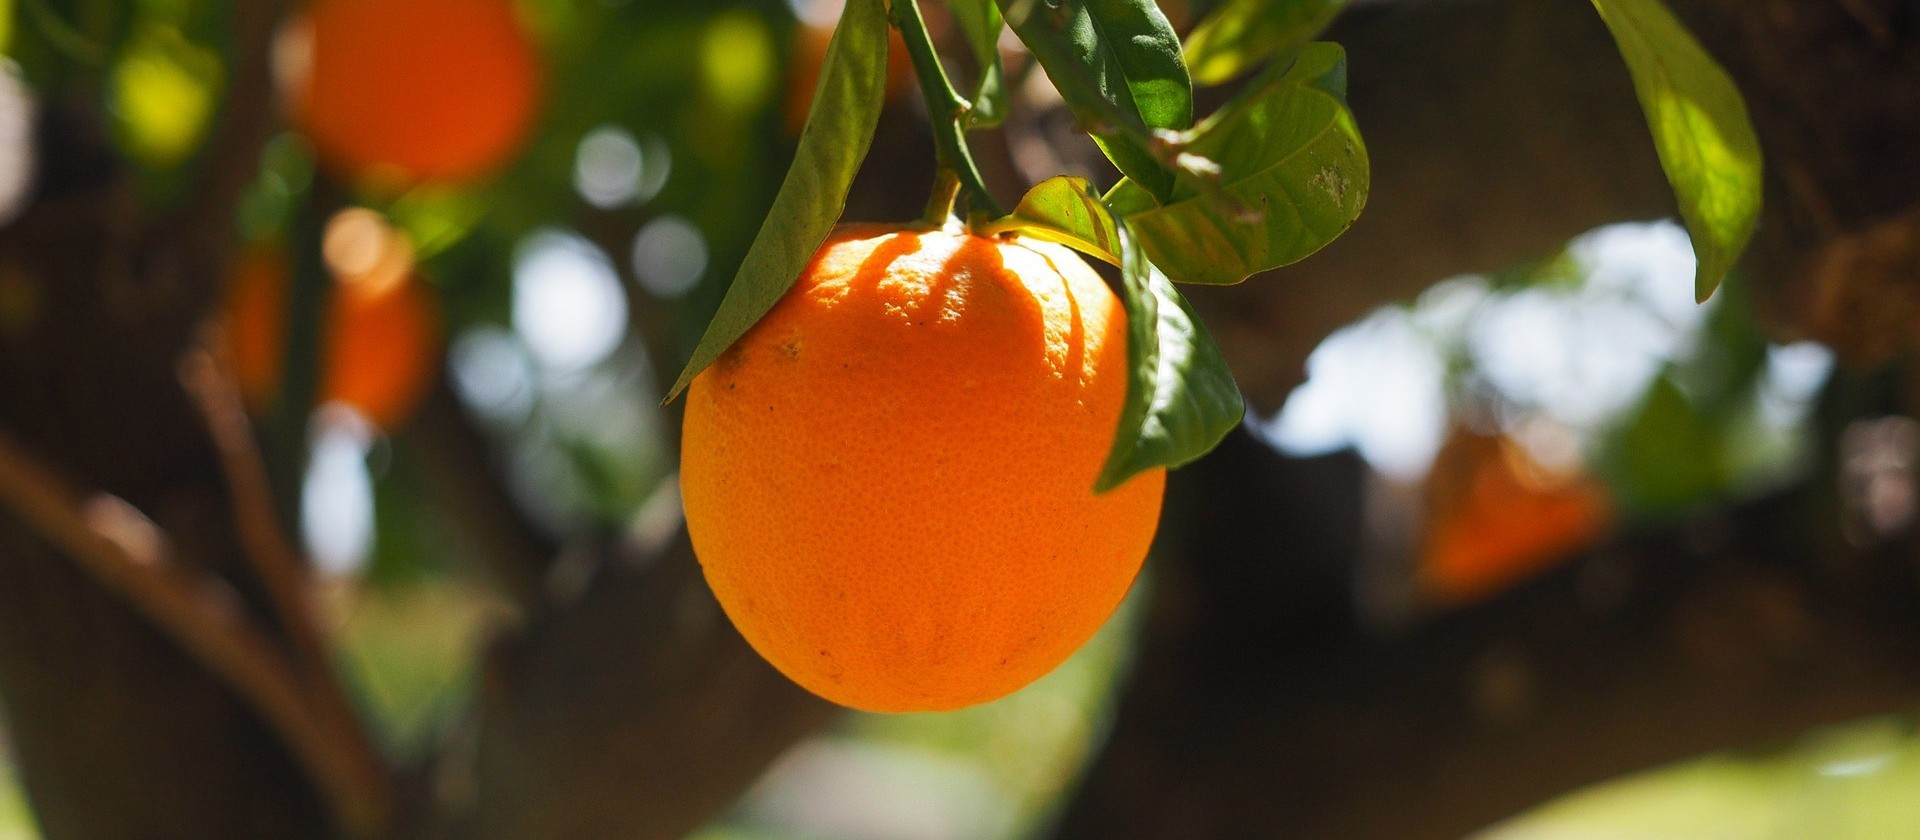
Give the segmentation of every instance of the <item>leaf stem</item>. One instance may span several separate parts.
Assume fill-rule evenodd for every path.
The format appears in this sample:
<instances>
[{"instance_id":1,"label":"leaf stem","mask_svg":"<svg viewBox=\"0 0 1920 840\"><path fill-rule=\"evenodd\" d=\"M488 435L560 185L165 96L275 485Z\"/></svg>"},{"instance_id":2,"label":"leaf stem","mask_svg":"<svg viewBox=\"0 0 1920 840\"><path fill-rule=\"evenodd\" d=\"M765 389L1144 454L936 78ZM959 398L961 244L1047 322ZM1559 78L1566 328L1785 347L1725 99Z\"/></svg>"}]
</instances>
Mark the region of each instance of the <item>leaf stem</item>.
<instances>
[{"instance_id":1,"label":"leaf stem","mask_svg":"<svg viewBox=\"0 0 1920 840\"><path fill-rule=\"evenodd\" d=\"M928 210L931 215L943 205L951 212L953 197L942 199L942 194L954 188L967 199L969 218L998 218L1002 211L986 188L972 157L965 135L966 120L971 107L952 85L941 64L916 0L891 0L889 19L903 37L929 111L939 172ZM944 217L929 220L932 224L944 223ZM948 187L949 175L955 180L955 187Z\"/></svg>"},{"instance_id":2,"label":"leaf stem","mask_svg":"<svg viewBox=\"0 0 1920 840\"><path fill-rule=\"evenodd\" d=\"M961 186L960 176L952 169L942 167L936 172L935 181L922 217L922 222L931 227L943 227L952 216Z\"/></svg>"}]
</instances>

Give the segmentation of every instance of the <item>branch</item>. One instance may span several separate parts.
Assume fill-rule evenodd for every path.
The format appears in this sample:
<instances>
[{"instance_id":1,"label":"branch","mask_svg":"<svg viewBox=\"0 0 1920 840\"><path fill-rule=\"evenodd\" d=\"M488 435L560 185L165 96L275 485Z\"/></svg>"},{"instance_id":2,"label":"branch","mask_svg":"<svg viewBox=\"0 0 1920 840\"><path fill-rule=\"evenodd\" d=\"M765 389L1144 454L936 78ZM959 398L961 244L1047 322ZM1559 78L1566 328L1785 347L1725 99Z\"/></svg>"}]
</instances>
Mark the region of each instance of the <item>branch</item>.
<instances>
[{"instance_id":1,"label":"branch","mask_svg":"<svg viewBox=\"0 0 1920 840\"><path fill-rule=\"evenodd\" d=\"M306 697L324 729L345 740L341 748L352 753L359 772L373 772L376 778L386 775L372 741L337 677L331 651L312 601L311 564L295 548L278 520L270 479L240 395L222 325L216 320L204 325L198 346L189 350L180 362L180 379L202 415L226 480L236 531L245 556L275 608L303 678Z\"/></svg>"},{"instance_id":2,"label":"branch","mask_svg":"<svg viewBox=\"0 0 1920 840\"><path fill-rule=\"evenodd\" d=\"M311 706L300 680L276 646L245 616L234 593L215 577L193 575L170 560L165 536L145 517L124 501L106 494L84 495L6 436L0 435L0 503L108 590L121 596L241 695L279 732L330 800L343 826L360 836L373 836L386 825L393 811L392 791L380 762L363 739L340 729Z\"/></svg>"},{"instance_id":3,"label":"branch","mask_svg":"<svg viewBox=\"0 0 1920 840\"><path fill-rule=\"evenodd\" d=\"M301 557L284 532L275 512L271 485L234 380L221 325L210 321L203 329L199 346L189 350L180 361L179 378L202 416L220 461L240 542L284 625L297 658L310 671L309 680L332 682L331 656L312 605L308 563Z\"/></svg>"},{"instance_id":4,"label":"branch","mask_svg":"<svg viewBox=\"0 0 1920 840\"><path fill-rule=\"evenodd\" d=\"M474 840L676 840L700 828L737 799L787 747L829 720L834 707L792 684L755 654L727 620L705 585L679 516L679 498L671 481L640 514L632 544L600 550L579 596L534 613L522 630L494 645L487 657L481 684L476 793L465 828Z\"/></svg>"},{"instance_id":5,"label":"branch","mask_svg":"<svg viewBox=\"0 0 1920 840\"><path fill-rule=\"evenodd\" d=\"M231 64L225 77L231 81L221 110L200 155L201 166L188 203L169 234L191 242L188 253L225 254L233 239L235 212L242 195L257 174L261 150L280 126L272 56L276 32L287 10L294 4L288 0L246 0L229 4L233 18Z\"/></svg>"},{"instance_id":6,"label":"branch","mask_svg":"<svg viewBox=\"0 0 1920 840\"><path fill-rule=\"evenodd\" d=\"M987 189L973 160L966 136L966 122L971 106L952 85L941 64L916 0L893 0L888 11L892 24L902 35L928 109L939 172L925 221L936 225L943 224L951 212L955 189L967 196L970 217L998 218L1003 213Z\"/></svg>"},{"instance_id":7,"label":"branch","mask_svg":"<svg viewBox=\"0 0 1920 840\"><path fill-rule=\"evenodd\" d=\"M1170 519L1162 540L1147 628L1109 743L1062 816L1061 838L1288 837L1300 840L1452 840L1577 787L1705 753L1784 741L1821 725L1911 708L1920 686L1920 593L1905 546L1876 555L1848 554L1840 542L1828 475L1789 492L1643 534L1630 534L1501 595L1450 613L1385 622L1361 609L1391 563L1365 561L1369 491L1357 456L1285 459L1242 432L1168 482Z\"/></svg>"}]
</instances>

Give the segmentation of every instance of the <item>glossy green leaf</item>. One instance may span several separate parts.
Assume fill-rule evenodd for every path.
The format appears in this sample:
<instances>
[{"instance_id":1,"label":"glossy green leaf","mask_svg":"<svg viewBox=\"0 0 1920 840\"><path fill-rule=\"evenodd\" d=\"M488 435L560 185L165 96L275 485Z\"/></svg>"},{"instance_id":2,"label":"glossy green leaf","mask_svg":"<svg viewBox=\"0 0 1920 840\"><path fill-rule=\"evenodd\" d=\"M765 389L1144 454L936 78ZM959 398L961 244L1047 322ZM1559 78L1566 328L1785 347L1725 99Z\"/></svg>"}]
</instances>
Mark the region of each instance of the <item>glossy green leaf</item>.
<instances>
[{"instance_id":1,"label":"glossy green leaf","mask_svg":"<svg viewBox=\"0 0 1920 840\"><path fill-rule=\"evenodd\" d=\"M1153 0L1085 0L1089 16L1103 43L1118 66L1143 122L1150 128L1177 130L1191 128L1194 118L1192 86L1179 39L1168 20Z\"/></svg>"},{"instance_id":2,"label":"glossy green leaf","mask_svg":"<svg viewBox=\"0 0 1920 840\"><path fill-rule=\"evenodd\" d=\"M691 358L667 395L670 401L779 301L824 241L842 213L848 189L868 150L883 102L887 71L888 25L884 0L849 0L829 45L804 129L792 163L769 212Z\"/></svg>"},{"instance_id":3,"label":"glossy green leaf","mask_svg":"<svg viewBox=\"0 0 1920 840\"><path fill-rule=\"evenodd\" d=\"M1185 129L1192 117L1191 88L1172 32L1156 8L1151 14L1138 10L1131 16L1114 14L1110 7L1142 3L1150 0L1059 0L1056 6L1041 0L998 0L1006 21L1034 55L1076 118L1088 128L1097 144L1122 173L1158 197L1171 196L1175 175L1162 165L1148 144L1152 129ZM1136 90L1150 98L1145 104L1137 101Z\"/></svg>"},{"instance_id":4,"label":"glossy green leaf","mask_svg":"<svg viewBox=\"0 0 1920 840\"><path fill-rule=\"evenodd\" d=\"M968 118L968 128L988 128L999 125L1006 115L1007 103L1003 69L997 45L1004 24L1000 11L994 0L947 0L948 5L973 55L979 73L969 97L972 108Z\"/></svg>"},{"instance_id":5,"label":"glossy green leaf","mask_svg":"<svg viewBox=\"0 0 1920 840\"><path fill-rule=\"evenodd\" d=\"M1756 224L1762 201L1762 154L1744 102L1725 70L1711 58L1660 0L1593 0L1625 59L1650 128L1660 160L1675 194L1697 256L1695 294L1702 302L1713 293L1747 246Z\"/></svg>"},{"instance_id":6,"label":"glossy green leaf","mask_svg":"<svg viewBox=\"0 0 1920 840\"><path fill-rule=\"evenodd\" d=\"M1096 483L1096 491L1112 490L1139 472L1161 466L1177 468L1209 452L1242 420L1245 404L1220 351L1189 304L1167 278L1151 264L1130 235L1124 222L1115 222L1122 253L1122 296L1129 318L1128 356L1130 371L1126 400L1110 452Z\"/></svg>"},{"instance_id":7,"label":"glossy green leaf","mask_svg":"<svg viewBox=\"0 0 1920 840\"><path fill-rule=\"evenodd\" d=\"M1112 489L1141 471L1160 466L1178 467L1208 452L1241 420L1245 405L1220 352L1189 305L1169 280L1148 261L1144 251L1083 178L1062 176L1049 179L1030 190L1012 213L988 226L982 233L1012 233L1061 243L1121 267L1121 297L1128 316L1128 394L1110 451L1096 484L1097 492Z\"/></svg>"},{"instance_id":8,"label":"glossy green leaf","mask_svg":"<svg viewBox=\"0 0 1920 840\"><path fill-rule=\"evenodd\" d=\"M1100 198L1093 193L1087 179L1071 176L1056 176L1032 187L1009 215L986 226L980 231L984 236L1013 231L1030 236L1063 244L1117 266L1121 264L1121 245L1114 218Z\"/></svg>"},{"instance_id":9,"label":"glossy green leaf","mask_svg":"<svg viewBox=\"0 0 1920 840\"><path fill-rule=\"evenodd\" d=\"M1327 42L1304 46L1290 67L1276 69L1194 130L1186 149L1215 161L1221 169L1220 189L1203 193L1185 187L1168 203L1160 204L1142 187L1123 180L1106 198L1127 221L1152 261L1180 283L1230 284L1308 256L1343 233L1358 216L1366 202L1371 177L1365 147L1344 99L1345 62L1343 49Z\"/></svg>"},{"instance_id":10,"label":"glossy green leaf","mask_svg":"<svg viewBox=\"0 0 1920 840\"><path fill-rule=\"evenodd\" d=\"M1319 34L1346 4L1346 0L1227 0L1189 34L1185 48L1186 58L1195 82L1207 85L1221 84L1243 74L1270 57L1305 44Z\"/></svg>"}]
</instances>

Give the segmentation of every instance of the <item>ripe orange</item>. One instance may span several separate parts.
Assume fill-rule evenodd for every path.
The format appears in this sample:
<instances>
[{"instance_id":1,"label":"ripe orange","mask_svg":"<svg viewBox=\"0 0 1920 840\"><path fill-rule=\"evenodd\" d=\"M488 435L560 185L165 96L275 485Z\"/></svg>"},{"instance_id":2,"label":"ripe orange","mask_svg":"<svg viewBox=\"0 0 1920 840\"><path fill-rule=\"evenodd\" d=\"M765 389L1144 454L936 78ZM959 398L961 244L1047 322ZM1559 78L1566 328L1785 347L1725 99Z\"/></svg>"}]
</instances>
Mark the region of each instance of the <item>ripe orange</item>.
<instances>
[{"instance_id":1,"label":"ripe orange","mask_svg":"<svg viewBox=\"0 0 1920 840\"><path fill-rule=\"evenodd\" d=\"M1426 489L1428 527L1420 570L1424 588L1440 602L1465 603L1488 597L1552 566L1601 537L1612 521L1612 502L1604 487L1579 473L1546 469L1511 438L1457 431L1438 455Z\"/></svg>"},{"instance_id":2,"label":"ripe orange","mask_svg":"<svg viewBox=\"0 0 1920 840\"><path fill-rule=\"evenodd\" d=\"M385 277L372 273L342 279L334 285L326 327L320 400L345 402L381 428L395 429L410 417L433 378L439 358L440 328L437 305L431 290L413 276ZM285 255L276 250L259 249L244 255L237 266L225 301L236 375L243 396L255 411L265 411L279 393L283 360L289 271Z\"/></svg>"},{"instance_id":3,"label":"ripe orange","mask_svg":"<svg viewBox=\"0 0 1920 840\"><path fill-rule=\"evenodd\" d=\"M805 688L845 706L891 712L952 709L999 698L1042 676L1086 641L1110 615L1136 576L1157 525L1165 470L1148 471L1103 495L1091 490L1115 431L1127 381L1125 310L1100 278L1072 251L1036 241L861 226L837 230L776 308L690 385L686 409L681 480L688 527L711 588L741 633L772 664Z\"/></svg>"},{"instance_id":4,"label":"ripe orange","mask_svg":"<svg viewBox=\"0 0 1920 840\"><path fill-rule=\"evenodd\" d=\"M504 163L524 140L539 104L541 70L539 56L508 0L315 0L303 23L305 55L288 60L297 120L314 141L324 163L350 177L370 176L405 183L426 180L463 180L485 175Z\"/></svg>"}]
</instances>

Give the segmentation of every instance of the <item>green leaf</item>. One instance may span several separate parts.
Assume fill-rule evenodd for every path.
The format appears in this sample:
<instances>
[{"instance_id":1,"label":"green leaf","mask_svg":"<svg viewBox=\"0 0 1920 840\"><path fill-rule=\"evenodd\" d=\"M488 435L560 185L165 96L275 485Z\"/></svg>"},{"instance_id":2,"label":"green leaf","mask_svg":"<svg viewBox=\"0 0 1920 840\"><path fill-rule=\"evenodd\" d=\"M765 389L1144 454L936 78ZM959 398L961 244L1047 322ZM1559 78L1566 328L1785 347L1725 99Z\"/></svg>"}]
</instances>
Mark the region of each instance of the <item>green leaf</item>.
<instances>
[{"instance_id":1,"label":"green leaf","mask_svg":"<svg viewBox=\"0 0 1920 840\"><path fill-rule=\"evenodd\" d=\"M1103 43L1118 66L1143 122L1150 128L1181 130L1192 126L1194 118L1192 85L1179 40L1170 23L1153 0L1085 0L1089 16Z\"/></svg>"},{"instance_id":2,"label":"green leaf","mask_svg":"<svg viewBox=\"0 0 1920 840\"><path fill-rule=\"evenodd\" d=\"M1185 49L1187 61L1196 82L1207 85L1220 84L1239 76L1270 57L1303 45L1319 34L1346 4L1346 0L1227 0L1189 34Z\"/></svg>"},{"instance_id":3,"label":"green leaf","mask_svg":"<svg viewBox=\"0 0 1920 840\"><path fill-rule=\"evenodd\" d=\"M1181 283L1234 284L1254 273L1289 264L1312 254L1344 232L1364 208L1371 180L1365 147L1344 99L1345 62L1343 49L1327 42L1304 46L1291 66L1276 69L1194 130L1186 149L1220 165L1220 189L1203 192L1183 188L1170 203L1158 204L1148 192L1129 180L1119 183L1106 198L1137 235L1151 260Z\"/></svg>"},{"instance_id":4,"label":"green leaf","mask_svg":"<svg viewBox=\"0 0 1920 840\"><path fill-rule=\"evenodd\" d=\"M947 0L948 5L972 52L978 72L978 80L969 96L972 109L969 115L968 128L989 128L999 125L1006 115L1007 103L1003 70L997 45L1004 24L995 0Z\"/></svg>"},{"instance_id":5,"label":"green leaf","mask_svg":"<svg viewBox=\"0 0 1920 840\"><path fill-rule=\"evenodd\" d=\"M1093 194L1087 179L1071 176L1054 176L1030 189L1010 214L983 227L979 233L990 236L1005 232L1014 232L1063 244L1117 266L1121 264L1121 245L1114 218L1100 198Z\"/></svg>"},{"instance_id":6,"label":"green leaf","mask_svg":"<svg viewBox=\"0 0 1920 840\"><path fill-rule=\"evenodd\" d=\"M1115 222L1122 250L1122 296L1129 318L1128 356L1130 372L1126 399L1114 441L1095 487L1098 493L1117 487L1139 472L1159 466L1177 468L1209 452L1240 422L1246 407L1222 355L1190 305L1167 278L1151 264L1130 235L1124 222Z\"/></svg>"},{"instance_id":7,"label":"green leaf","mask_svg":"<svg viewBox=\"0 0 1920 840\"><path fill-rule=\"evenodd\" d=\"M1010 232L1061 243L1121 267L1120 296L1127 312L1129 380L1126 399L1113 442L1095 487L1100 493L1118 486L1135 474L1157 466L1178 467L1208 452L1241 420L1245 405L1220 353L1194 312L1168 279L1149 262L1144 251L1083 178L1062 176L1049 179L1030 190L1012 213L981 230L984 235Z\"/></svg>"},{"instance_id":8,"label":"green leaf","mask_svg":"<svg viewBox=\"0 0 1920 840\"><path fill-rule=\"evenodd\" d=\"M1675 194L1697 255L1696 296L1702 302L1714 292L1749 243L1762 202L1762 154L1744 102L1726 72L1702 48L1660 0L1592 0L1625 58L1650 128L1660 160Z\"/></svg>"},{"instance_id":9,"label":"green leaf","mask_svg":"<svg viewBox=\"0 0 1920 840\"><path fill-rule=\"evenodd\" d=\"M849 0L829 45L804 129L792 163L769 212L691 358L668 393L669 401L769 311L784 295L832 230L843 210L848 189L868 150L883 102L887 73L888 25L884 0Z\"/></svg>"},{"instance_id":10,"label":"green leaf","mask_svg":"<svg viewBox=\"0 0 1920 840\"><path fill-rule=\"evenodd\" d=\"M1114 7L1152 5L1150 0L1059 0L1056 6L1041 0L998 0L1006 21L1034 55L1076 118L1089 128L1096 143L1123 174L1157 196L1171 196L1175 175L1161 164L1150 145L1152 129L1183 129L1192 119L1191 89L1174 34L1156 8L1118 10Z\"/></svg>"}]
</instances>

